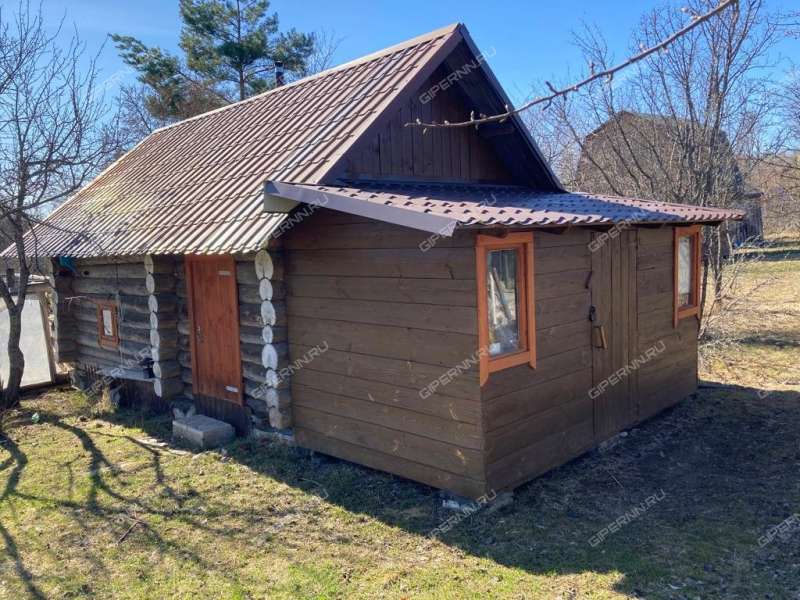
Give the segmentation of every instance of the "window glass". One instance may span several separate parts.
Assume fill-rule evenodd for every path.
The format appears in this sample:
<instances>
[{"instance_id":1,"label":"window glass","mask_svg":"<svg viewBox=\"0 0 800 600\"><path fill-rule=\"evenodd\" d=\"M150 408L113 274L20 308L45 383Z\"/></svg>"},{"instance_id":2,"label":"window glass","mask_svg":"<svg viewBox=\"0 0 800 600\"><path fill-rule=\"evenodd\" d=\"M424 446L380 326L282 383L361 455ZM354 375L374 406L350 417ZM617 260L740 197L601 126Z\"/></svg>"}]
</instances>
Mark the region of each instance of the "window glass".
<instances>
[{"instance_id":1,"label":"window glass","mask_svg":"<svg viewBox=\"0 0 800 600\"><path fill-rule=\"evenodd\" d=\"M512 249L506 250L489 251L487 258L487 295L489 330L489 356L495 356L521 350L518 321L519 307L519 296L517 276L518 270L518 252Z\"/></svg>"},{"instance_id":2,"label":"window glass","mask_svg":"<svg viewBox=\"0 0 800 600\"><path fill-rule=\"evenodd\" d=\"M683 307L691 305L692 301L692 288L693 282L692 271L694 262L693 257L693 236L685 236L679 238L679 251L678 264L679 268L678 277L678 294L679 306Z\"/></svg>"},{"instance_id":3,"label":"window glass","mask_svg":"<svg viewBox=\"0 0 800 600\"><path fill-rule=\"evenodd\" d=\"M113 320L112 309L108 308L102 308L102 319L103 335L107 337L114 337Z\"/></svg>"}]
</instances>

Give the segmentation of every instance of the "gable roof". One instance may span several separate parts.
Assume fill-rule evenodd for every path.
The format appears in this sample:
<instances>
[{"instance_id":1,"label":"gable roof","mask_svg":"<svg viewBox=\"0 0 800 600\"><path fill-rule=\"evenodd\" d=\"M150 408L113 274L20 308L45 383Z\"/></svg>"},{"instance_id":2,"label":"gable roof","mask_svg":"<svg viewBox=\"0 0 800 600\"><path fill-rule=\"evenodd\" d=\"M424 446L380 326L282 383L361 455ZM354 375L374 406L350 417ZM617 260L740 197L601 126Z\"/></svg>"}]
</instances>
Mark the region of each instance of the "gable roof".
<instances>
[{"instance_id":1,"label":"gable roof","mask_svg":"<svg viewBox=\"0 0 800 600\"><path fill-rule=\"evenodd\" d=\"M39 255L99 256L104 255L187 253L227 253L261 248L286 215L264 213L262 206L262 186L267 179L303 183L320 183L336 170L344 154L402 93L413 93L416 85L430 75L462 37L460 25L451 25L351 62L153 132L60 207L29 238L29 247Z\"/></svg>"},{"instance_id":2,"label":"gable roof","mask_svg":"<svg viewBox=\"0 0 800 600\"><path fill-rule=\"evenodd\" d=\"M27 235L27 249L31 255L84 257L153 254L222 254L260 250L288 218L287 212L266 210L263 191L268 183L282 183L287 190L342 184L346 155L361 141L376 133L400 102L412 97L440 65L454 74L469 61L480 63L480 77L457 82L473 107L488 114L512 105L462 25L452 25L329 70L153 132L48 217ZM498 157L514 169L516 178L531 186L501 196L511 204L495 207L500 213L529 215L508 225L550 224L549 218L534 215L562 213L560 218L575 223L630 222L630 214L612 209L619 199L592 197L594 218L584 216L587 198L566 194L516 114L505 124L495 124L497 134L514 133L496 144ZM467 194L461 207L476 203L474 185L451 189L431 188L421 204L413 200L421 194L416 190L402 203L384 202L380 215L390 206L396 223L415 223L420 212L432 215L438 206L446 213L458 212L451 191ZM723 218L737 218L735 213L692 211L692 218L681 218L677 212L664 222L716 222ZM369 203L374 189L351 190L349 199ZM502 224L503 218L473 222L458 218L457 225ZM13 255L13 247L3 253Z\"/></svg>"}]
</instances>

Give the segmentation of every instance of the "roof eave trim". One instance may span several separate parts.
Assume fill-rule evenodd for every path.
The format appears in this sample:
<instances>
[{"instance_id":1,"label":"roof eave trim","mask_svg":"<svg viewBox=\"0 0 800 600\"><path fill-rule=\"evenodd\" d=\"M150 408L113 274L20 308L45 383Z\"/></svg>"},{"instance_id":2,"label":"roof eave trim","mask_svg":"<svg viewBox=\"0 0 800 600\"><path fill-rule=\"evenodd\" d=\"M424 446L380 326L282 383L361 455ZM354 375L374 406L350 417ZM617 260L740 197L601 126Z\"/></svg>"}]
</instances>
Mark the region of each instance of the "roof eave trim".
<instances>
[{"instance_id":1,"label":"roof eave trim","mask_svg":"<svg viewBox=\"0 0 800 600\"><path fill-rule=\"evenodd\" d=\"M306 187L274 181L267 181L264 187L265 194L301 203L355 215L448 237L452 236L455 227L459 224L458 220L448 217L380 204L376 204L330 191L323 191Z\"/></svg>"}]
</instances>

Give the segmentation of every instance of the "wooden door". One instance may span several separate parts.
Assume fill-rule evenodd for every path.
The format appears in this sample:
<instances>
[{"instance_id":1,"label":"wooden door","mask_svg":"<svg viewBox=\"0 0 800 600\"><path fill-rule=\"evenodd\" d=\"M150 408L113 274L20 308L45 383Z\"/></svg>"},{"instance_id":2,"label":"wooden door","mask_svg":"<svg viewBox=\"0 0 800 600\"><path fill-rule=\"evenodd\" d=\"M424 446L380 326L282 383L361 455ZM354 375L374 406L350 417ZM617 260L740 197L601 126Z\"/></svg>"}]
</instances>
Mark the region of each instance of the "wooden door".
<instances>
[{"instance_id":1,"label":"wooden door","mask_svg":"<svg viewBox=\"0 0 800 600\"><path fill-rule=\"evenodd\" d=\"M240 357L238 299L236 280L235 259L231 256L188 256L186 260L187 291L189 302L190 333L192 360L193 394L225 401L239 405L243 404L241 361Z\"/></svg>"},{"instance_id":2,"label":"wooden door","mask_svg":"<svg viewBox=\"0 0 800 600\"><path fill-rule=\"evenodd\" d=\"M602 234L595 234L595 249L592 253L592 277L591 281L592 307L590 317L592 321L592 346L594 417L595 436L599 441L607 438L636 422L638 411L635 398L636 372L630 365L635 350L636 312L636 230L616 231L616 237L606 237Z\"/></svg>"}]
</instances>

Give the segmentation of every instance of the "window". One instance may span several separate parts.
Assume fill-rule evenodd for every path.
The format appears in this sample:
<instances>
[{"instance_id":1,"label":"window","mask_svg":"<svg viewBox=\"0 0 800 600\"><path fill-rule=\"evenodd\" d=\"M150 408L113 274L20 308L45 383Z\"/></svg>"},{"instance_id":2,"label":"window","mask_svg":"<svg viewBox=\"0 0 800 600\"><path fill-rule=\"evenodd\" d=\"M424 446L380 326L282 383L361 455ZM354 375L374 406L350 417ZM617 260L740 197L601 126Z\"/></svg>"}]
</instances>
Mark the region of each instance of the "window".
<instances>
[{"instance_id":1,"label":"window","mask_svg":"<svg viewBox=\"0 0 800 600\"><path fill-rule=\"evenodd\" d=\"M107 301L97 303L97 317L99 344L101 347L112 348L116 348L119 343L117 306L112 302Z\"/></svg>"},{"instance_id":2,"label":"window","mask_svg":"<svg viewBox=\"0 0 800 600\"><path fill-rule=\"evenodd\" d=\"M699 314L700 290L700 256L701 248L700 225L686 227L675 227L674 232L674 326L677 327L679 320Z\"/></svg>"},{"instance_id":3,"label":"window","mask_svg":"<svg viewBox=\"0 0 800 600\"><path fill-rule=\"evenodd\" d=\"M477 235L476 251L478 302L480 384L484 384L492 372L527 363L535 368L535 329L533 303L534 296L533 281L533 233L510 233L504 237Z\"/></svg>"}]
</instances>

